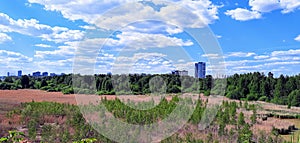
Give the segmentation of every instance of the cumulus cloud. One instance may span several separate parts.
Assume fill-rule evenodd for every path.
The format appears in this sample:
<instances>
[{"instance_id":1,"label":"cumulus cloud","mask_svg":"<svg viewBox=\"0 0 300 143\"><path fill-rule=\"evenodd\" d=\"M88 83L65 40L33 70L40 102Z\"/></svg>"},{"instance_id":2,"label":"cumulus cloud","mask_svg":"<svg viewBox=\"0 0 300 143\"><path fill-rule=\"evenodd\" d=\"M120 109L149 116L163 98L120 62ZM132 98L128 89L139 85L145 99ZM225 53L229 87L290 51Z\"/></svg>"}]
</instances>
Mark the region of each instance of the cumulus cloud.
<instances>
[{"instance_id":1,"label":"cumulus cloud","mask_svg":"<svg viewBox=\"0 0 300 143\"><path fill-rule=\"evenodd\" d=\"M241 21L245 21L255 19L259 19L263 16L258 12L256 11L252 11L245 9L241 8L238 8L233 10L228 10L224 13L227 15L232 17L230 18Z\"/></svg>"},{"instance_id":2,"label":"cumulus cloud","mask_svg":"<svg viewBox=\"0 0 300 143\"><path fill-rule=\"evenodd\" d=\"M53 60L64 59L69 58L74 56L75 52L75 47L73 47L69 45L63 45L65 46L60 46L59 45L58 50L45 51L35 51L35 55L34 56L35 58L39 58L45 60Z\"/></svg>"},{"instance_id":3,"label":"cumulus cloud","mask_svg":"<svg viewBox=\"0 0 300 143\"><path fill-rule=\"evenodd\" d=\"M133 56L127 57L129 56L123 56L117 57L112 65L112 72L115 73L120 74L125 73L123 74L134 73L158 73L169 72L173 69L174 69L170 61L166 59L167 55L161 53L149 52L147 53L134 53Z\"/></svg>"},{"instance_id":4,"label":"cumulus cloud","mask_svg":"<svg viewBox=\"0 0 300 143\"><path fill-rule=\"evenodd\" d=\"M16 32L21 34L30 36L39 37L43 39L43 40L52 41L59 43L61 42L79 40L83 38L83 32L78 30L71 30L67 28L63 27L57 27L59 26L52 27L48 25L42 24L40 24L38 20L34 19L29 19L31 20L25 19L21 19L15 20L11 18L7 15L3 13L0 13L0 32Z\"/></svg>"},{"instance_id":5,"label":"cumulus cloud","mask_svg":"<svg viewBox=\"0 0 300 143\"><path fill-rule=\"evenodd\" d=\"M275 10L281 10L281 13L285 14L288 13L292 12L299 9L300 7L300 1L298 0L249 0L249 5L251 8L251 10L250 10L243 8L239 8L232 10L228 10L225 14L232 17L233 19L243 21L261 18L263 13L271 12Z\"/></svg>"},{"instance_id":6,"label":"cumulus cloud","mask_svg":"<svg viewBox=\"0 0 300 143\"><path fill-rule=\"evenodd\" d=\"M169 37L162 34L151 34L132 32L124 32L121 34L117 35L117 38L119 38L118 42L114 43L119 46L122 45L126 46L130 48L137 49L157 48L171 47L176 46L192 46L193 44L193 42L189 41L184 41L181 39L174 37Z\"/></svg>"},{"instance_id":7,"label":"cumulus cloud","mask_svg":"<svg viewBox=\"0 0 300 143\"><path fill-rule=\"evenodd\" d=\"M280 1L278 0L249 0L249 6L253 7L251 9L255 11L264 12L269 12L280 8L281 7L280 5Z\"/></svg>"},{"instance_id":8,"label":"cumulus cloud","mask_svg":"<svg viewBox=\"0 0 300 143\"><path fill-rule=\"evenodd\" d=\"M191 0L181 0L183 1L171 0L172 4L163 2L153 1L151 2L154 4L150 5L142 2L135 2L128 0L109 0L99 1L95 0L83 1L78 0L72 1L55 1L33 0L29 0L30 3L35 3L40 4L44 6L46 10L55 11L59 11L66 18L72 20L82 20L88 23L97 25L102 28L109 29L114 29L125 26L125 24L131 23L143 19L153 19L170 22L171 23L183 27L187 27L191 28L202 27L214 22L218 17L218 6L214 5L210 0L195 1ZM156 5L163 5L158 11Z\"/></svg>"},{"instance_id":9,"label":"cumulus cloud","mask_svg":"<svg viewBox=\"0 0 300 143\"><path fill-rule=\"evenodd\" d=\"M249 6L253 7L250 9L255 10L261 12L272 12L270 11L281 9L281 12L285 14L285 13L289 13L300 8L300 1L298 0L250 0L249 2Z\"/></svg>"},{"instance_id":10,"label":"cumulus cloud","mask_svg":"<svg viewBox=\"0 0 300 143\"><path fill-rule=\"evenodd\" d=\"M4 75L7 74L3 72L11 71L15 71L20 70L20 66L21 67L31 68L32 67L32 63L33 59L20 53L11 51L4 50L0 50L0 67L1 69L0 74L2 75Z\"/></svg>"},{"instance_id":11,"label":"cumulus cloud","mask_svg":"<svg viewBox=\"0 0 300 143\"><path fill-rule=\"evenodd\" d=\"M4 33L0 33L0 44L3 43L7 41L11 41L13 39L11 37Z\"/></svg>"},{"instance_id":12,"label":"cumulus cloud","mask_svg":"<svg viewBox=\"0 0 300 143\"><path fill-rule=\"evenodd\" d=\"M0 50L0 55L1 59L5 59L6 60L1 60L1 63L5 63L18 62L26 63L27 62L31 62L32 60L32 58L29 58L29 57L17 52L8 51L4 50Z\"/></svg>"},{"instance_id":13,"label":"cumulus cloud","mask_svg":"<svg viewBox=\"0 0 300 143\"><path fill-rule=\"evenodd\" d=\"M281 0L280 2L281 8L282 6L282 11L280 12L285 13L289 13L299 9L300 7L300 1L298 0Z\"/></svg>"}]
</instances>

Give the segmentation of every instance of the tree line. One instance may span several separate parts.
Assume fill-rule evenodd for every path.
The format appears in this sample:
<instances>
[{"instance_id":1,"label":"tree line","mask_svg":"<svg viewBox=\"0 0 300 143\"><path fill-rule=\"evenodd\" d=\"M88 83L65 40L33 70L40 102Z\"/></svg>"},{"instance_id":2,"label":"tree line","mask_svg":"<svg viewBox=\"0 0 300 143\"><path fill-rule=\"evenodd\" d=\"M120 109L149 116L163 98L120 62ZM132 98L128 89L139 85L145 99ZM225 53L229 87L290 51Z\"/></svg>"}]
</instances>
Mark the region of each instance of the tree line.
<instances>
[{"instance_id":1,"label":"tree line","mask_svg":"<svg viewBox=\"0 0 300 143\"><path fill-rule=\"evenodd\" d=\"M110 95L142 95L154 93L180 93L184 92L203 93L207 96L211 94L220 94L232 99L254 101L262 101L291 106L300 106L300 75L288 76L281 75L278 77L274 77L273 73L269 72L266 76L264 73L254 72L255 73L237 74L227 77L226 82L221 82L225 79L213 79L213 77L209 75L204 79L198 79L188 76L182 76L166 74L157 75L143 74L117 75L105 75L103 74L90 76L86 75L71 75L73 74L59 76L47 77L39 77L39 78L27 76L17 77L7 77L2 81L0 81L0 89L39 89L51 92L58 91L67 94L80 93L87 94ZM224 94L221 92L224 89ZM225 88L219 86L225 86Z\"/></svg>"},{"instance_id":2,"label":"tree line","mask_svg":"<svg viewBox=\"0 0 300 143\"><path fill-rule=\"evenodd\" d=\"M228 98L241 100L258 101L256 100L270 102L277 104L293 106L300 106L300 75L291 76L287 76L281 75L277 78L274 77L273 73L269 72L266 76L264 73L254 72L255 73L241 74L236 74L228 78L227 77L227 82L226 95Z\"/></svg>"}]
</instances>

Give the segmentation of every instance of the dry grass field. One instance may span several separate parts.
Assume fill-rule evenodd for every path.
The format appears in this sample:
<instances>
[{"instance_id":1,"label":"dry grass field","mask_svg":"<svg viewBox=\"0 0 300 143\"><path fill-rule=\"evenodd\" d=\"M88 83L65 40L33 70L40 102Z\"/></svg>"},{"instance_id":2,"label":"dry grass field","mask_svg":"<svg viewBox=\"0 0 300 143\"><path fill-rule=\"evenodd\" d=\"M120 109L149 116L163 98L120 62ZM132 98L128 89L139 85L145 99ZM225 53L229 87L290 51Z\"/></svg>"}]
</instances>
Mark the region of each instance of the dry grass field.
<instances>
[{"instance_id":1,"label":"dry grass field","mask_svg":"<svg viewBox=\"0 0 300 143\"><path fill-rule=\"evenodd\" d=\"M7 119L6 114L10 111L19 108L21 103L28 102L33 102L31 101L40 102L45 101L62 103L77 104L76 100L75 95L64 95L59 92L47 92L39 90L1 90L0 93L0 135L7 131L18 127L17 121L21 120L16 117L13 121ZM252 127L252 131L257 135L262 130L269 134L274 126L279 129L287 129L291 126L295 126L296 128L300 129L300 119L282 119L275 117L268 117L267 121L263 121L260 117L257 123ZM254 104L261 108L256 112L259 114L270 114L270 113L278 115L300 115L300 108L296 107L289 109L285 106L277 105L269 103L261 102L249 102L249 104ZM120 97L121 100L125 100L129 99L132 101L147 101L151 99L151 98L144 96L136 96L132 95L130 96L126 96ZM237 112L244 112L247 122L250 122L250 117L252 112L241 109ZM109 100L115 99L117 96L93 96L101 98L105 97ZM225 100L233 102L240 102L235 100L230 100L225 98L217 99L215 100ZM284 135L283 138L289 141L292 135ZM300 131L296 130L294 133L297 139ZM201 96L205 101L208 97ZM167 97L168 101L173 97ZM213 100L209 102L214 102Z\"/></svg>"}]
</instances>

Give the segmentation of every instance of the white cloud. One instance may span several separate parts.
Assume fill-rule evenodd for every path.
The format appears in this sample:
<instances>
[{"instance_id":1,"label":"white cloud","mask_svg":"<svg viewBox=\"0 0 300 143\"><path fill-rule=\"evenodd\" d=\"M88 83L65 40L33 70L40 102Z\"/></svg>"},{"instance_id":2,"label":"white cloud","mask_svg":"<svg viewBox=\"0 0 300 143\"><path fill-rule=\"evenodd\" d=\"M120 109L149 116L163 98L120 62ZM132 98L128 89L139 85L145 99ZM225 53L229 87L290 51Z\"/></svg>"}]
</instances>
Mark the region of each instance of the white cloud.
<instances>
[{"instance_id":1,"label":"white cloud","mask_svg":"<svg viewBox=\"0 0 300 143\"><path fill-rule=\"evenodd\" d=\"M251 52L246 53L244 52L231 52L233 53L228 53L230 54L226 57L250 57L256 55L255 53Z\"/></svg>"},{"instance_id":2,"label":"white cloud","mask_svg":"<svg viewBox=\"0 0 300 143\"><path fill-rule=\"evenodd\" d=\"M0 69L1 67L0 75L6 75L6 72L10 72L20 70L20 67L24 67L21 69L28 68L32 68L32 63L33 59L20 53L11 51L4 50L0 50Z\"/></svg>"},{"instance_id":3,"label":"white cloud","mask_svg":"<svg viewBox=\"0 0 300 143\"><path fill-rule=\"evenodd\" d=\"M272 12L270 11L281 9L281 12L285 14L288 13L292 12L300 8L300 1L298 0L250 0L249 2L249 6L253 7L251 9L256 11L263 12Z\"/></svg>"},{"instance_id":4,"label":"white cloud","mask_svg":"<svg viewBox=\"0 0 300 143\"><path fill-rule=\"evenodd\" d=\"M52 41L59 43L67 41L70 41L79 40L83 38L83 32L78 30L69 30L68 28L62 27L56 27L58 26L53 27L44 24L40 24L38 20L34 19L29 19L31 20L25 19L21 19L15 20L11 18L7 15L3 13L0 13L0 32L16 32L21 34L30 36L39 37L43 39L43 40Z\"/></svg>"},{"instance_id":5,"label":"white cloud","mask_svg":"<svg viewBox=\"0 0 300 143\"><path fill-rule=\"evenodd\" d=\"M176 34L184 32L183 31L183 30L179 28L175 28L167 27L166 31L170 34L173 35L171 34Z\"/></svg>"},{"instance_id":6,"label":"white cloud","mask_svg":"<svg viewBox=\"0 0 300 143\"><path fill-rule=\"evenodd\" d=\"M227 61L223 63L228 67L228 71L230 74L239 73L246 73L258 71L267 73L268 72L275 72L276 76L282 73L287 74L291 74L289 73L295 74L294 70L295 71L299 71L298 70L300 66L300 49L292 49L290 50L274 51L268 54L266 54L266 53L262 55L254 54L250 52L249 54L241 52L236 52L232 55L245 55L243 56L249 55L253 55L253 59L241 60L236 60L230 59L236 57L234 56L232 57L228 56ZM278 69L280 65L281 69ZM244 53L242 54L237 54L239 53ZM228 54L229 55L233 53Z\"/></svg>"},{"instance_id":7,"label":"white cloud","mask_svg":"<svg viewBox=\"0 0 300 143\"><path fill-rule=\"evenodd\" d=\"M293 10L298 10L300 7L300 1L298 0L281 0L280 3L283 10L280 12L285 13L289 13L295 11Z\"/></svg>"},{"instance_id":8,"label":"white cloud","mask_svg":"<svg viewBox=\"0 0 300 143\"><path fill-rule=\"evenodd\" d=\"M257 19L261 18L263 13L271 12L275 10L281 10L281 13L286 14L294 11L300 9L300 1L298 0L249 0L249 5L251 8L251 10L246 9L242 8L238 8L234 10L228 10L225 14L230 16L234 19L242 21Z\"/></svg>"},{"instance_id":9,"label":"white cloud","mask_svg":"<svg viewBox=\"0 0 300 143\"><path fill-rule=\"evenodd\" d=\"M225 57L224 56L217 54L203 54L202 57L207 58L211 60L213 59L217 59L221 60Z\"/></svg>"},{"instance_id":10,"label":"white cloud","mask_svg":"<svg viewBox=\"0 0 300 143\"><path fill-rule=\"evenodd\" d=\"M95 30L96 28L96 27L88 25L83 25L85 26L78 26L80 27L87 30Z\"/></svg>"},{"instance_id":11,"label":"white cloud","mask_svg":"<svg viewBox=\"0 0 300 143\"><path fill-rule=\"evenodd\" d=\"M256 11L252 11L245 9L242 8L238 8L234 10L228 10L224 13L227 15L232 17L230 18L236 19L234 20L245 21L255 19L259 19L263 16L258 12Z\"/></svg>"},{"instance_id":12,"label":"white cloud","mask_svg":"<svg viewBox=\"0 0 300 143\"><path fill-rule=\"evenodd\" d=\"M290 56L300 56L300 49L296 49L296 50L281 51L276 51L272 52L271 56L272 55L274 57L278 57L279 56L283 57Z\"/></svg>"},{"instance_id":13,"label":"white cloud","mask_svg":"<svg viewBox=\"0 0 300 143\"><path fill-rule=\"evenodd\" d=\"M223 37L220 35L215 35L215 37L219 39Z\"/></svg>"},{"instance_id":14,"label":"white cloud","mask_svg":"<svg viewBox=\"0 0 300 143\"><path fill-rule=\"evenodd\" d=\"M126 26L125 24L131 23L143 19L153 19L170 22L175 25L182 27L190 27L188 28L202 27L212 23L218 18L218 6L214 5L210 0L200 0L202 1L184 0L180 1L176 0L172 0L171 3L172 4L168 3L156 1L151 1L155 4L164 4L164 6L157 10L149 5L141 2L134 2L130 0L105 0L99 1L95 0L83 1L78 0L72 1L55 1L33 0L29 0L30 3L35 3L40 4L44 6L46 10L55 11L59 11L66 18L72 20L83 20L90 24L95 24L102 28L109 29L114 29Z\"/></svg>"},{"instance_id":15,"label":"white cloud","mask_svg":"<svg viewBox=\"0 0 300 143\"><path fill-rule=\"evenodd\" d=\"M258 59L256 60L262 59L266 59L270 57L271 56L265 55L257 55L259 56L254 56L254 59Z\"/></svg>"},{"instance_id":16,"label":"white cloud","mask_svg":"<svg viewBox=\"0 0 300 143\"><path fill-rule=\"evenodd\" d=\"M178 46L192 46L193 44L193 42L189 41L184 41L181 39L174 37L169 37L162 34L150 34L134 32L124 32L121 34L117 35L117 38L121 39L114 43L115 44L119 46L123 45L130 48L135 49L139 49L156 48L160 48Z\"/></svg>"},{"instance_id":17,"label":"white cloud","mask_svg":"<svg viewBox=\"0 0 300 143\"><path fill-rule=\"evenodd\" d=\"M265 66L261 64L260 65L248 66L238 66L231 68L234 69L238 69L238 70L242 69L255 70L259 70L263 68Z\"/></svg>"},{"instance_id":18,"label":"white cloud","mask_svg":"<svg viewBox=\"0 0 300 143\"><path fill-rule=\"evenodd\" d=\"M4 50L0 50L0 58L1 56L0 60L1 58L0 62L3 63L19 62L25 63L27 62L31 62L32 60L32 58L30 58L20 53L9 51Z\"/></svg>"},{"instance_id":19,"label":"white cloud","mask_svg":"<svg viewBox=\"0 0 300 143\"><path fill-rule=\"evenodd\" d=\"M13 39L11 37L4 33L0 33L0 44L8 41L11 41Z\"/></svg>"},{"instance_id":20,"label":"white cloud","mask_svg":"<svg viewBox=\"0 0 300 143\"><path fill-rule=\"evenodd\" d=\"M129 57L124 55L117 57L112 65L112 72L115 73L119 74L124 73L126 74L131 73L162 73L167 71L171 71L171 68L172 66L169 61L167 61L165 57L167 56L167 55L160 53L152 53L148 52L150 53L135 53L133 56Z\"/></svg>"},{"instance_id":21,"label":"white cloud","mask_svg":"<svg viewBox=\"0 0 300 143\"><path fill-rule=\"evenodd\" d=\"M250 0L249 3L249 4L252 8L252 10L256 10L262 12L269 12L275 10L281 9L281 12L284 14L292 12L300 8L300 1L298 0Z\"/></svg>"},{"instance_id":22,"label":"white cloud","mask_svg":"<svg viewBox=\"0 0 300 143\"><path fill-rule=\"evenodd\" d=\"M84 35L84 33L82 31L78 30L72 30L58 31L54 30L53 33L49 34L43 34L40 36L38 36L44 39L44 40L51 41L58 43L68 42L71 41L75 41L83 39Z\"/></svg>"},{"instance_id":23,"label":"white cloud","mask_svg":"<svg viewBox=\"0 0 300 143\"><path fill-rule=\"evenodd\" d=\"M35 51L35 53L34 57L37 58L38 58L42 59L47 60L45 59L50 60L64 59L67 57L73 57L75 53L75 47L73 47L69 45L64 45L66 46L61 46L57 47L59 48L58 50L48 51Z\"/></svg>"},{"instance_id":24,"label":"white cloud","mask_svg":"<svg viewBox=\"0 0 300 143\"><path fill-rule=\"evenodd\" d=\"M300 35L299 35L293 40L295 40L300 42Z\"/></svg>"},{"instance_id":25,"label":"white cloud","mask_svg":"<svg viewBox=\"0 0 300 143\"><path fill-rule=\"evenodd\" d=\"M264 65L269 66L277 66L281 65L285 66L292 65L299 65L300 63L300 61L286 61L282 62L277 62L267 63Z\"/></svg>"},{"instance_id":26,"label":"white cloud","mask_svg":"<svg viewBox=\"0 0 300 143\"><path fill-rule=\"evenodd\" d=\"M35 44L34 46L38 47L47 48L51 48L52 46L51 45L43 44Z\"/></svg>"},{"instance_id":27,"label":"white cloud","mask_svg":"<svg viewBox=\"0 0 300 143\"><path fill-rule=\"evenodd\" d=\"M219 54L203 54L202 57L219 57Z\"/></svg>"},{"instance_id":28,"label":"white cloud","mask_svg":"<svg viewBox=\"0 0 300 143\"><path fill-rule=\"evenodd\" d=\"M281 5L280 7L280 1L278 0L249 0L249 6L253 7L251 8L253 11L266 12L270 12L277 9L280 9Z\"/></svg>"}]
</instances>

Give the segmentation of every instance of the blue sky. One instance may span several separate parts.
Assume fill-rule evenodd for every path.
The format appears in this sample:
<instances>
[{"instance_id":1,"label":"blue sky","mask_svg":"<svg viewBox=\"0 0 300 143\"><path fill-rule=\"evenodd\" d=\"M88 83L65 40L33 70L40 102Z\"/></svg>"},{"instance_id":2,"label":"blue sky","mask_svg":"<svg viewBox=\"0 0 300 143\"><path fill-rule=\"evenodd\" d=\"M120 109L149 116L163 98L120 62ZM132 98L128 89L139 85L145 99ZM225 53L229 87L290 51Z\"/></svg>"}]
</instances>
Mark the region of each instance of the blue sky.
<instances>
[{"instance_id":1,"label":"blue sky","mask_svg":"<svg viewBox=\"0 0 300 143\"><path fill-rule=\"evenodd\" d=\"M194 1L190 0L148 1L114 0L95 0L83 1L79 0L71 1L66 0L56 1L34 0L1 0L0 5L0 75L4 75L8 72L16 74L18 70L23 70L23 74L29 74L35 71L45 71L59 73L85 72L102 73L111 72L115 73L124 72L165 73L175 69L188 70L192 76L194 62L201 61L208 61L208 73L217 71L226 66L226 71L220 74L248 73L258 71L266 73L270 71L276 75L283 74L293 75L299 73L300 67L300 0L233 0L229 1L209 0ZM213 34L213 38L202 36L196 37L198 35Z\"/></svg>"}]
</instances>

